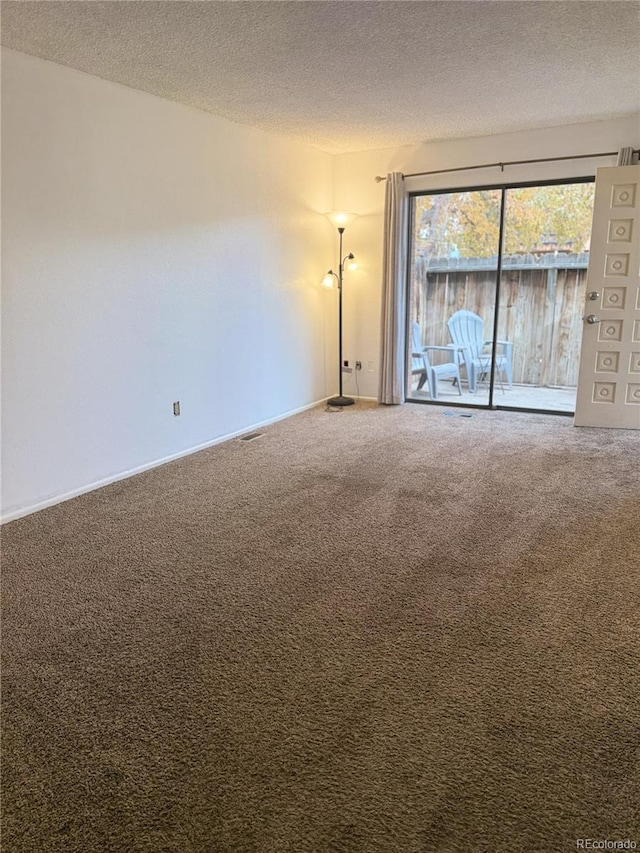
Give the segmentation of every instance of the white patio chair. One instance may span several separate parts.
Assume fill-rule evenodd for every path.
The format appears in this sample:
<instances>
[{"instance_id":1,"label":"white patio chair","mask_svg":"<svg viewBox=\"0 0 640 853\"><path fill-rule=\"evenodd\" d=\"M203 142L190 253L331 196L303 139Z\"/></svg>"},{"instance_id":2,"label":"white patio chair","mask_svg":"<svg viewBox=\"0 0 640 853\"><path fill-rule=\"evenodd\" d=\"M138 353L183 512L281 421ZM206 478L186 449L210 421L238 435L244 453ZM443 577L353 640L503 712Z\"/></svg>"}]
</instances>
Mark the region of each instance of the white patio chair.
<instances>
[{"instance_id":1,"label":"white patio chair","mask_svg":"<svg viewBox=\"0 0 640 853\"><path fill-rule=\"evenodd\" d=\"M447 323L452 342L458 348L467 372L467 379L470 392L475 393L477 389L478 381L492 370L492 354L491 347L493 342L484 338L483 320L479 315L467 310L459 310L452 315ZM497 341L496 360L496 376L502 384L501 374L504 373L509 390L512 388L512 354L513 344L509 341Z\"/></svg>"},{"instance_id":2,"label":"white patio chair","mask_svg":"<svg viewBox=\"0 0 640 853\"><path fill-rule=\"evenodd\" d=\"M417 390L421 390L426 382L431 400L438 400L438 380L451 379L457 384L458 394L462 395L457 351L449 346L423 345L419 323L414 322L412 328L412 374L420 374ZM446 352L448 360L444 363L438 364L432 364L427 353L431 351L439 351Z\"/></svg>"}]
</instances>

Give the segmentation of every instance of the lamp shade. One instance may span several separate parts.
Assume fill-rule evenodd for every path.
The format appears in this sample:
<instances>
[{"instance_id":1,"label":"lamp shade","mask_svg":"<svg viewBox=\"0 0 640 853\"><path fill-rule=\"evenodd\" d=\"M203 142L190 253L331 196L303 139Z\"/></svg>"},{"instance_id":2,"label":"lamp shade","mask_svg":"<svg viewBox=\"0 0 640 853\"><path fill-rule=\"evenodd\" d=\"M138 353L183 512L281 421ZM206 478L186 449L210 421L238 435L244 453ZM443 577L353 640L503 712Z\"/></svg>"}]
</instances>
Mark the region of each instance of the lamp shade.
<instances>
[{"instance_id":1,"label":"lamp shade","mask_svg":"<svg viewBox=\"0 0 640 853\"><path fill-rule=\"evenodd\" d=\"M334 211L326 214L327 217L336 228L341 227L345 227L349 225L357 218L357 214L341 211Z\"/></svg>"},{"instance_id":2,"label":"lamp shade","mask_svg":"<svg viewBox=\"0 0 640 853\"><path fill-rule=\"evenodd\" d=\"M330 271L322 278L321 284L325 287L329 289L333 288L334 282L334 273Z\"/></svg>"}]
</instances>

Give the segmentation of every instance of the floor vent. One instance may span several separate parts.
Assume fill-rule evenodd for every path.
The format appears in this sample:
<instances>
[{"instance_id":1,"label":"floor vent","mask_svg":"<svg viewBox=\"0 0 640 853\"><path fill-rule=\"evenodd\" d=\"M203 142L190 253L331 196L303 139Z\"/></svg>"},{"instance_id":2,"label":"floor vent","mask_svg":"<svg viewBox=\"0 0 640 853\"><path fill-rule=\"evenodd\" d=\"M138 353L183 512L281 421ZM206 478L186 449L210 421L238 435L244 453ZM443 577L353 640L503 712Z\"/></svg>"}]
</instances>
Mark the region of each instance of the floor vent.
<instances>
[{"instance_id":1,"label":"floor vent","mask_svg":"<svg viewBox=\"0 0 640 853\"><path fill-rule=\"evenodd\" d=\"M261 437L265 434L265 433L255 432L243 436L238 440L246 442L252 441Z\"/></svg>"}]
</instances>

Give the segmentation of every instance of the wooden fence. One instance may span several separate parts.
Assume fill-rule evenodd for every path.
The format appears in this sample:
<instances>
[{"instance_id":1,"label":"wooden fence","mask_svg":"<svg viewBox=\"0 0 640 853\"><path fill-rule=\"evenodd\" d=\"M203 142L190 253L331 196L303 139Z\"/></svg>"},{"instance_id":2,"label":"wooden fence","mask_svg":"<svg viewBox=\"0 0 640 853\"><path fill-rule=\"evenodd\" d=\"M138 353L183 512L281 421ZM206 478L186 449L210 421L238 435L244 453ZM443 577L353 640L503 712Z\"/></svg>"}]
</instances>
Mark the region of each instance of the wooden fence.
<instances>
[{"instance_id":1,"label":"wooden fence","mask_svg":"<svg viewBox=\"0 0 640 853\"><path fill-rule=\"evenodd\" d=\"M530 261L530 257L505 258L501 277L498 339L513 341L513 380L518 384L552 387L575 387L577 383L586 283L587 254L550 256ZM484 333L487 340L492 339L496 275L496 262L489 259L460 259L432 259L414 264L411 302L411 320L419 320L422 331L423 343L441 345L451 343L446 322L455 311L465 308L479 314L484 320Z\"/></svg>"}]
</instances>

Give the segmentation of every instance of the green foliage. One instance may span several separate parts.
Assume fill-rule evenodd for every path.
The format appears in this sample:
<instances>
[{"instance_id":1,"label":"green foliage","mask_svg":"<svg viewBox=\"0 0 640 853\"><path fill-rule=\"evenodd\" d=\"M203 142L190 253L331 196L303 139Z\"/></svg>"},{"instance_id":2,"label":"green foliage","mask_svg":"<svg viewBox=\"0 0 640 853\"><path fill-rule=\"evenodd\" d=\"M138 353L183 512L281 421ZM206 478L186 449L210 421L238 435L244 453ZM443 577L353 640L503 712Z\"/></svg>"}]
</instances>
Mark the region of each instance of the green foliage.
<instances>
[{"instance_id":1,"label":"green foliage","mask_svg":"<svg viewBox=\"0 0 640 853\"><path fill-rule=\"evenodd\" d=\"M504 253L535 253L544 249L543 244L566 251L582 252L588 249L593 208L594 183L509 189L506 194ZM500 190L480 190L466 193L452 193L415 197L414 252L416 256L461 257L490 257L498 254L500 207Z\"/></svg>"}]
</instances>

